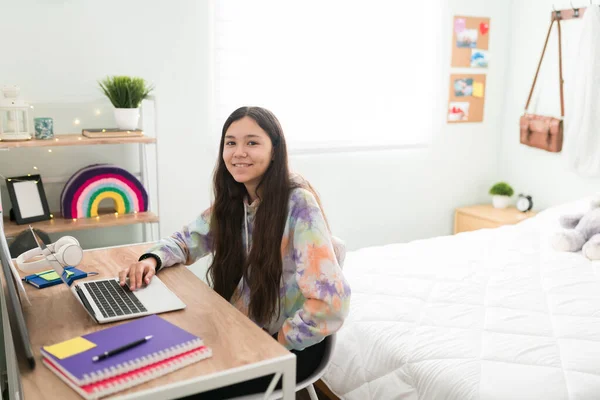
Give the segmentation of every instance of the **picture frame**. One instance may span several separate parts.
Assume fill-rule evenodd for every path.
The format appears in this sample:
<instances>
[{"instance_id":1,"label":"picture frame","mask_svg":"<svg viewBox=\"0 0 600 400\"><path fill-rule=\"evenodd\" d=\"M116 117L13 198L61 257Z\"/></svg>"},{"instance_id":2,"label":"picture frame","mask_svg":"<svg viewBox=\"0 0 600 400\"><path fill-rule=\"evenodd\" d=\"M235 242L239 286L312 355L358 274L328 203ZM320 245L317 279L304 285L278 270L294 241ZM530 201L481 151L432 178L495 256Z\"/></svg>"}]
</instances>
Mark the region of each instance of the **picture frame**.
<instances>
[{"instance_id":1,"label":"picture frame","mask_svg":"<svg viewBox=\"0 0 600 400\"><path fill-rule=\"evenodd\" d=\"M19 225L52 219L40 174L6 178L6 183L15 218L15 222Z\"/></svg>"}]
</instances>

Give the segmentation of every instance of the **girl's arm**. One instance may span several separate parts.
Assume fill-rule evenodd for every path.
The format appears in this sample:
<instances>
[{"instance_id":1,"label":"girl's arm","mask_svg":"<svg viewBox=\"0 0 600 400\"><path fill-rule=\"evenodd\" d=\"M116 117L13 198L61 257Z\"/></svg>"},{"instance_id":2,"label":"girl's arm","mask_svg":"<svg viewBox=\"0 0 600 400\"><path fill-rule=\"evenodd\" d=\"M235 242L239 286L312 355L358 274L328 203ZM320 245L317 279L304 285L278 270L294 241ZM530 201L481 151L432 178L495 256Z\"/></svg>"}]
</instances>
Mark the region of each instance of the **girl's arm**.
<instances>
[{"instance_id":1,"label":"girl's arm","mask_svg":"<svg viewBox=\"0 0 600 400\"><path fill-rule=\"evenodd\" d=\"M210 208L199 216L191 223L183 227L182 231L175 232L169 237L162 239L155 245L147 250L145 254L140 257L140 260L151 256L157 260L156 272L162 267L167 267L175 264L182 263L186 265L191 265L199 259L207 255L212 251L213 243L210 231Z\"/></svg>"},{"instance_id":2,"label":"girl's arm","mask_svg":"<svg viewBox=\"0 0 600 400\"><path fill-rule=\"evenodd\" d=\"M320 342L327 336L340 329L349 310L351 290L344 277L334 251L332 240L323 215L313 194L306 190L296 190L291 194L294 198L290 224L293 230L293 237L294 259L296 263L296 278L299 288L306 300L302 308L285 321L278 335L278 341L289 349L301 350L307 347Z\"/></svg>"}]
</instances>

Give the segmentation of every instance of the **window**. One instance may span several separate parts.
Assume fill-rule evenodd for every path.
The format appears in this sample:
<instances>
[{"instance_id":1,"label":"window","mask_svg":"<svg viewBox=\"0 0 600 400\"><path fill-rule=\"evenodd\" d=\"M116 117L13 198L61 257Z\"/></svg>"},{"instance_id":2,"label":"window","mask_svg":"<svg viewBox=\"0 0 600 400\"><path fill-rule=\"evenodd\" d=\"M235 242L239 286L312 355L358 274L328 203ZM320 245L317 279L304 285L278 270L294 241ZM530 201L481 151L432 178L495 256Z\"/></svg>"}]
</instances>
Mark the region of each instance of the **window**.
<instances>
[{"instance_id":1,"label":"window","mask_svg":"<svg viewBox=\"0 0 600 400\"><path fill-rule=\"evenodd\" d=\"M432 131L434 110L441 91L437 75L440 69L441 2L431 1L418 3L403 1L365 1L361 2L308 0L304 2L220 0L214 2L214 83L216 107L216 126L220 128L230 113L241 105L256 105L271 109L281 122L291 151L398 146L428 143Z\"/></svg>"}]
</instances>

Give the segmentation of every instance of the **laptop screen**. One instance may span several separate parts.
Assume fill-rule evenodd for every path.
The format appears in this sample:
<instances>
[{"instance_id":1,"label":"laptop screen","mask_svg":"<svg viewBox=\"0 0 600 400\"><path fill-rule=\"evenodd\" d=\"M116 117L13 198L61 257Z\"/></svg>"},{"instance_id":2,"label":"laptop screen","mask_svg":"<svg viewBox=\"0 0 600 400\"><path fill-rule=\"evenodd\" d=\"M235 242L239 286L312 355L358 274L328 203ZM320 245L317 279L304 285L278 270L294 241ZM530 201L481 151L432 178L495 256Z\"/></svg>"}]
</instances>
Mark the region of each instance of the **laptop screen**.
<instances>
[{"instance_id":1,"label":"laptop screen","mask_svg":"<svg viewBox=\"0 0 600 400\"><path fill-rule=\"evenodd\" d=\"M29 338L29 335L18 291L17 285L20 281L13 278L13 268L10 251L6 239L3 226L3 214L0 207L0 267L4 276L6 292L6 305L8 309L10 328L15 331L10 335L5 331L3 332L6 345L11 336L14 343L21 342L21 346L15 345L14 350L18 352L24 352L31 369L35 368L35 359ZM3 371L8 374L9 384L13 383L13 387L9 389L11 393L11 398L13 393L17 393L20 386L20 372L16 360L13 360L12 352L3 346L2 354L5 362L4 367L8 369ZM0 297L5 295L3 289L0 284ZM2 315L3 320L6 316ZM13 380L17 381L16 385Z\"/></svg>"},{"instance_id":2,"label":"laptop screen","mask_svg":"<svg viewBox=\"0 0 600 400\"><path fill-rule=\"evenodd\" d=\"M71 286L74 280L72 277L73 273L68 271L67 267L61 263L61 262L55 255L47 246L44 242L42 238L38 235L30 225L29 228L33 236L36 243L41 250L46 259L57 274L66 285Z\"/></svg>"}]
</instances>

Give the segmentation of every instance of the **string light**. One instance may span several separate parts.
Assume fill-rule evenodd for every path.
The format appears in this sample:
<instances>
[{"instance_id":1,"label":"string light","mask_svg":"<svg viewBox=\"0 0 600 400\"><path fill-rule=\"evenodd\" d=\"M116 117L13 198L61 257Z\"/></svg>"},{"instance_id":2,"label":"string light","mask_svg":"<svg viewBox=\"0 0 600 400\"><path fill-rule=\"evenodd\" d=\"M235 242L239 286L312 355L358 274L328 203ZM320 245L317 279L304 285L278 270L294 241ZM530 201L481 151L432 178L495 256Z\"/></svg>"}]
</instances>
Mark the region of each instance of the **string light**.
<instances>
[{"instance_id":1,"label":"string light","mask_svg":"<svg viewBox=\"0 0 600 400\"><path fill-rule=\"evenodd\" d=\"M37 170L39 169L35 166L33 166L34 171L35 170Z\"/></svg>"},{"instance_id":2,"label":"string light","mask_svg":"<svg viewBox=\"0 0 600 400\"><path fill-rule=\"evenodd\" d=\"M52 149L48 149L48 152L51 153L52 151Z\"/></svg>"},{"instance_id":3,"label":"string light","mask_svg":"<svg viewBox=\"0 0 600 400\"><path fill-rule=\"evenodd\" d=\"M50 218L53 219L54 218L53 214L50 214Z\"/></svg>"},{"instance_id":4,"label":"string light","mask_svg":"<svg viewBox=\"0 0 600 400\"><path fill-rule=\"evenodd\" d=\"M100 109L96 109L94 113L95 113L96 117L97 116L101 115L101 111Z\"/></svg>"},{"instance_id":5,"label":"string light","mask_svg":"<svg viewBox=\"0 0 600 400\"><path fill-rule=\"evenodd\" d=\"M75 222L77 221L77 218L73 218L72 221Z\"/></svg>"},{"instance_id":6,"label":"string light","mask_svg":"<svg viewBox=\"0 0 600 400\"><path fill-rule=\"evenodd\" d=\"M77 117L73 122L74 125L79 125L80 123L80 121Z\"/></svg>"}]
</instances>

